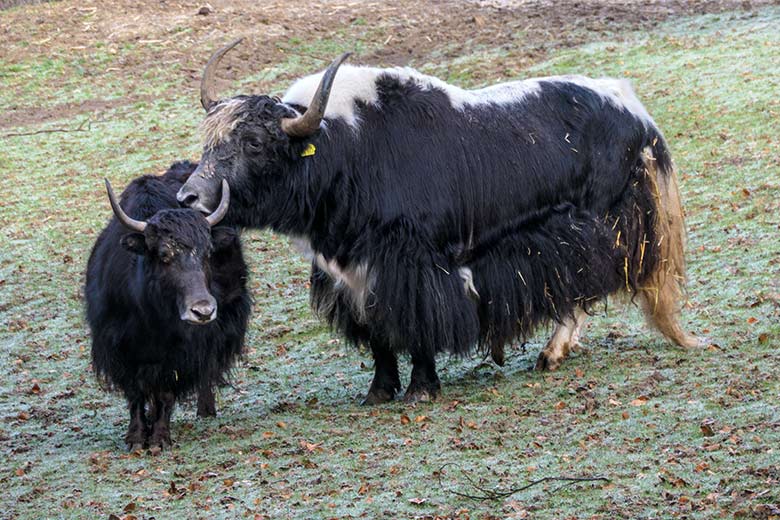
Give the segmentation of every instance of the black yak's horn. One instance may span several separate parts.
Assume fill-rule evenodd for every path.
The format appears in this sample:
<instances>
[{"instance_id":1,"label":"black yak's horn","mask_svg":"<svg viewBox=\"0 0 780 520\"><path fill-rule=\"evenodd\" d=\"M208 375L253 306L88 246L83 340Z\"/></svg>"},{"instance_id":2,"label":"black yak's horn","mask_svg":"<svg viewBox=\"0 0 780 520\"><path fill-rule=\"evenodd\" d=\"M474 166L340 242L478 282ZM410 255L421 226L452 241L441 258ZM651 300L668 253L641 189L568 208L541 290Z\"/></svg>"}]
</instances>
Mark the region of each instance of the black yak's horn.
<instances>
[{"instance_id":1,"label":"black yak's horn","mask_svg":"<svg viewBox=\"0 0 780 520\"><path fill-rule=\"evenodd\" d=\"M352 53L346 52L333 61L323 75L317 90L304 114L295 118L286 118L282 119L281 124L282 130L288 135L294 137L306 137L311 135L319 129L320 124L325 112L332 85L339 67Z\"/></svg>"},{"instance_id":2,"label":"black yak's horn","mask_svg":"<svg viewBox=\"0 0 780 520\"><path fill-rule=\"evenodd\" d=\"M239 38L215 52L209 60L204 70L201 82L201 104L207 112L218 99L215 83L216 71L218 65L223 56L241 42L244 38Z\"/></svg>"},{"instance_id":3,"label":"black yak's horn","mask_svg":"<svg viewBox=\"0 0 780 520\"><path fill-rule=\"evenodd\" d=\"M220 203L213 213L207 216L206 219L210 227L212 227L219 223L224 217L228 209L230 198L230 191L228 183L224 178L222 181L222 190Z\"/></svg>"},{"instance_id":4,"label":"black yak's horn","mask_svg":"<svg viewBox=\"0 0 780 520\"><path fill-rule=\"evenodd\" d=\"M120 222L127 228L134 231L143 233L147 225L147 222L136 220L128 216L121 207L117 199L110 183L108 180L104 178L110 204L115 215Z\"/></svg>"}]
</instances>

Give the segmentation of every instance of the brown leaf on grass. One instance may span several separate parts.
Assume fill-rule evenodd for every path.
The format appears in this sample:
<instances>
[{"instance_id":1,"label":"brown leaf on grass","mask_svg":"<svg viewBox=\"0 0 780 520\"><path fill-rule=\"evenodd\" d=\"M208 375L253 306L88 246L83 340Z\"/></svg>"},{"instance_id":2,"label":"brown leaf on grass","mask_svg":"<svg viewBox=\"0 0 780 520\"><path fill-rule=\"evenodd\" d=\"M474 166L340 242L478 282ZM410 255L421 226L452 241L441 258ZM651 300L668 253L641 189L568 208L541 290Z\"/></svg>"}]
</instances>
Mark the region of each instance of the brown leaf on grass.
<instances>
[{"instance_id":1,"label":"brown leaf on grass","mask_svg":"<svg viewBox=\"0 0 780 520\"><path fill-rule=\"evenodd\" d=\"M406 425L410 423L411 421L411 419L406 414L402 414L400 417L400 421L402 425Z\"/></svg>"},{"instance_id":2,"label":"brown leaf on grass","mask_svg":"<svg viewBox=\"0 0 780 520\"><path fill-rule=\"evenodd\" d=\"M133 502L129 502L123 509L124 514L125 513L131 513L136 510L136 504Z\"/></svg>"},{"instance_id":3,"label":"brown leaf on grass","mask_svg":"<svg viewBox=\"0 0 780 520\"><path fill-rule=\"evenodd\" d=\"M561 410L566 408L566 403L562 401L558 401L554 406L555 409L557 410Z\"/></svg>"},{"instance_id":4,"label":"brown leaf on grass","mask_svg":"<svg viewBox=\"0 0 780 520\"><path fill-rule=\"evenodd\" d=\"M428 416L424 415L419 415L415 418L415 422L418 423L426 421L428 418Z\"/></svg>"},{"instance_id":5,"label":"brown leaf on grass","mask_svg":"<svg viewBox=\"0 0 780 520\"><path fill-rule=\"evenodd\" d=\"M767 333L761 333L760 335L759 333L758 339L759 343L764 344L768 342L768 337L769 337Z\"/></svg>"},{"instance_id":6,"label":"brown leaf on grass","mask_svg":"<svg viewBox=\"0 0 780 520\"><path fill-rule=\"evenodd\" d=\"M412 498L408 499L408 501L413 504L418 505L424 504L428 500L425 498Z\"/></svg>"},{"instance_id":7,"label":"brown leaf on grass","mask_svg":"<svg viewBox=\"0 0 780 520\"><path fill-rule=\"evenodd\" d=\"M754 324L759 321L758 320L757 318L751 316L746 320L748 324Z\"/></svg>"},{"instance_id":8,"label":"brown leaf on grass","mask_svg":"<svg viewBox=\"0 0 780 520\"><path fill-rule=\"evenodd\" d=\"M317 451L322 451L321 447L322 443L312 443L302 440L300 442L300 446L310 452Z\"/></svg>"},{"instance_id":9,"label":"brown leaf on grass","mask_svg":"<svg viewBox=\"0 0 780 520\"><path fill-rule=\"evenodd\" d=\"M638 397L630 402L631 406L635 406L636 407L645 405L648 401L649 399L648 397L643 395Z\"/></svg>"},{"instance_id":10,"label":"brown leaf on grass","mask_svg":"<svg viewBox=\"0 0 780 520\"><path fill-rule=\"evenodd\" d=\"M710 437L716 435L712 427L713 421L709 419L704 421L700 424L700 428L702 433L705 437Z\"/></svg>"}]
</instances>

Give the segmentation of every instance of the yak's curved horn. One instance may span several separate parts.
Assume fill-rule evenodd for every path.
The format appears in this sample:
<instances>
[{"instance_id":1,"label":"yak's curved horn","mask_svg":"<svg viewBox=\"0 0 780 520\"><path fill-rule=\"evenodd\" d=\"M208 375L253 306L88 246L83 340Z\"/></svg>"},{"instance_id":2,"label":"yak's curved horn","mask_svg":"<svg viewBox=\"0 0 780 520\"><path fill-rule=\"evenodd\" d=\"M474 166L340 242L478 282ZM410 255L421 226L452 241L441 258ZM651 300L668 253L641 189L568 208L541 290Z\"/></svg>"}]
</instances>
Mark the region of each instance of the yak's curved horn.
<instances>
[{"instance_id":1,"label":"yak's curved horn","mask_svg":"<svg viewBox=\"0 0 780 520\"><path fill-rule=\"evenodd\" d=\"M325 112L332 85L339 67L352 53L346 52L333 61L324 73L317 90L312 99L305 113L295 118L286 118L282 119L281 124L282 130L288 135L292 137L306 137L311 135L318 130Z\"/></svg>"},{"instance_id":2,"label":"yak's curved horn","mask_svg":"<svg viewBox=\"0 0 780 520\"><path fill-rule=\"evenodd\" d=\"M117 218L124 226L133 231L143 233L147 225L147 222L136 220L128 216L121 207L119 203L108 179L104 178L110 204L114 213Z\"/></svg>"},{"instance_id":3,"label":"yak's curved horn","mask_svg":"<svg viewBox=\"0 0 780 520\"><path fill-rule=\"evenodd\" d=\"M207 112L218 99L215 85L216 71L218 65L223 56L241 42L244 38L239 38L215 52L209 60L204 70L201 82L201 104Z\"/></svg>"},{"instance_id":4,"label":"yak's curved horn","mask_svg":"<svg viewBox=\"0 0 780 520\"><path fill-rule=\"evenodd\" d=\"M230 198L230 191L228 183L224 178L222 181L222 190L220 203L213 213L207 216L206 219L210 227L214 226L222 220L226 214L228 209Z\"/></svg>"}]
</instances>

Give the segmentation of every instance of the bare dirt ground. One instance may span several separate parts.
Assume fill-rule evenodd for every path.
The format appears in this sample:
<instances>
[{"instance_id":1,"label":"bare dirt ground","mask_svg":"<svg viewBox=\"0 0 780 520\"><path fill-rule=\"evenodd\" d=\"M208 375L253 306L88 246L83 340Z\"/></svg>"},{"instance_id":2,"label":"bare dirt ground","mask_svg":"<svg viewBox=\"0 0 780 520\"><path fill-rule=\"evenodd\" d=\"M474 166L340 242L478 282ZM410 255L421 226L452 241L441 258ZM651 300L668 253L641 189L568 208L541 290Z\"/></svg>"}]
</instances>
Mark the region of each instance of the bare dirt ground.
<instances>
[{"instance_id":1,"label":"bare dirt ground","mask_svg":"<svg viewBox=\"0 0 780 520\"><path fill-rule=\"evenodd\" d=\"M116 72L117 66L128 78L139 77L152 65L179 64L180 87L195 90L202 66L215 48L234 38L244 36L247 41L228 58L220 74L226 83L283 60L298 47L345 33L356 25L363 26L366 37L377 45L354 57L352 61L381 66L413 65L436 58L437 53L449 58L465 55L483 46L504 47L514 70L545 59L551 50L578 45L608 34L657 26L670 17L741 9L751 10L778 0L737 1L733 0L704 1L654 0L644 2L618 1L437 0L423 4L415 0L388 2L330 0L305 2L244 0L215 4L161 0L117 1L81 0L43 3L1 12L0 39L4 42L1 59L8 64L60 55L85 57L102 48L113 54L124 46L134 45L134 52L112 66L113 70L89 69L88 74L98 83L103 75ZM0 128L54 120L134 102L139 98L131 96L125 99L96 99L44 107L23 104L7 106L0 123ZM325 62L333 57L309 54L305 56ZM471 79L490 76L490 70L484 68Z\"/></svg>"}]
</instances>

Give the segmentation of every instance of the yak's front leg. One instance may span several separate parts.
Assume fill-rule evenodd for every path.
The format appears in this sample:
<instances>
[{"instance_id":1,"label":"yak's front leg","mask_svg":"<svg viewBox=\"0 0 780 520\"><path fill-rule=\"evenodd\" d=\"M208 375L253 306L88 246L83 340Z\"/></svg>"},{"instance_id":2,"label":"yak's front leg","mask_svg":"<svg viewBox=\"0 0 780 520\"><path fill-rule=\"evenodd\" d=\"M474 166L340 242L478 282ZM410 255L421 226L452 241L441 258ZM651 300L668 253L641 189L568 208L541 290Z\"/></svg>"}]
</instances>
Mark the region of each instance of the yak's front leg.
<instances>
[{"instance_id":1,"label":"yak's front leg","mask_svg":"<svg viewBox=\"0 0 780 520\"><path fill-rule=\"evenodd\" d=\"M199 389L197 403L197 417L216 417L216 408L214 392L210 382L204 380Z\"/></svg>"},{"instance_id":2,"label":"yak's front leg","mask_svg":"<svg viewBox=\"0 0 780 520\"><path fill-rule=\"evenodd\" d=\"M146 442L148 434L145 411L145 400L142 394L128 398L128 405L130 416L130 423L124 440L129 450L134 452L143 448Z\"/></svg>"},{"instance_id":3,"label":"yak's front leg","mask_svg":"<svg viewBox=\"0 0 780 520\"><path fill-rule=\"evenodd\" d=\"M395 353L383 343L379 341L372 341L370 342L375 364L375 374L367 395L361 404L366 405L371 405L385 403L393 400L396 394L401 388L397 359Z\"/></svg>"},{"instance_id":4,"label":"yak's front leg","mask_svg":"<svg viewBox=\"0 0 780 520\"><path fill-rule=\"evenodd\" d=\"M436 373L435 358L435 354L431 352L424 352L412 351L411 355L412 359L412 367L411 380L404 397L404 401L408 403L425 402L433 400L440 394L441 385L438 377Z\"/></svg>"},{"instance_id":5,"label":"yak's front leg","mask_svg":"<svg viewBox=\"0 0 780 520\"><path fill-rule=\"evenodd\" d=\"M149 440L149 449L164 449L171 446L170 425L170 421L175 401L175 395L171 392L163 392L155 397L151 410L152 426L152 431Z\"/></svg>"}]
</instances>

